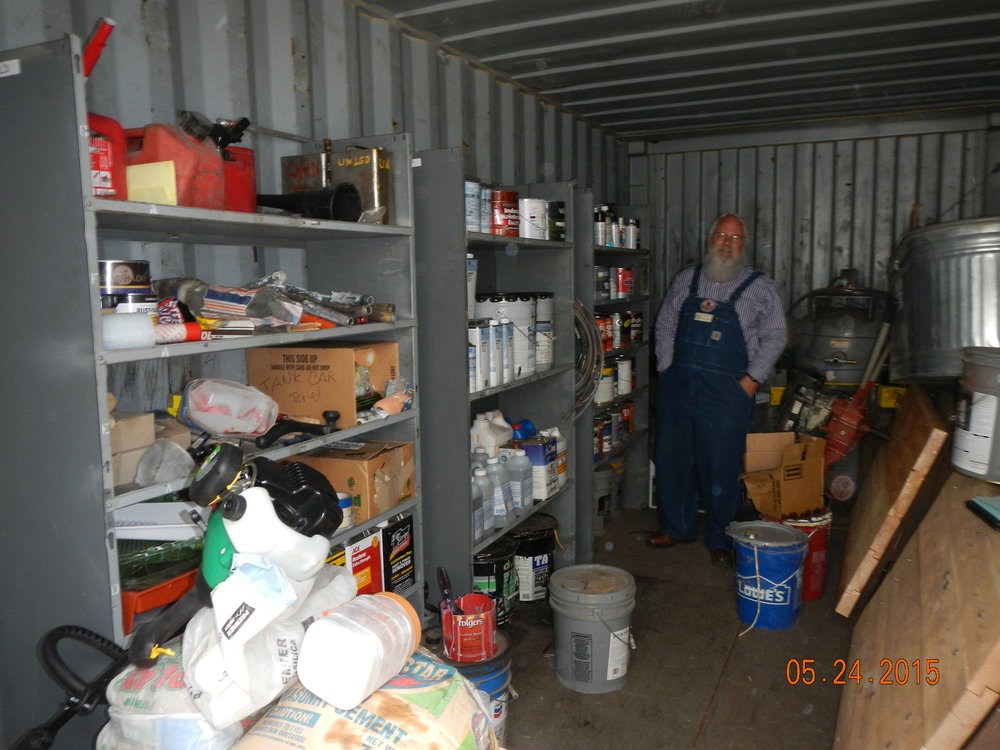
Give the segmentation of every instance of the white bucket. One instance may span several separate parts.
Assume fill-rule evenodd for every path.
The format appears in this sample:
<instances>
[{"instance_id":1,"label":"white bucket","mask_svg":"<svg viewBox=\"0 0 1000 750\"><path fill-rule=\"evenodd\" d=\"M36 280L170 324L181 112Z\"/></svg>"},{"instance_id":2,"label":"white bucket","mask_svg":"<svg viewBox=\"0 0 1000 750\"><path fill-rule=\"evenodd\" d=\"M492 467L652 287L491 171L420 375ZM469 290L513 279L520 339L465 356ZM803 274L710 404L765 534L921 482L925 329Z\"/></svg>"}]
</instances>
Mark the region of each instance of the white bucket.
<instances>
[{"instance_id":1,"label":"white bucket","mask_svg":"<svg viewBox=\"0 0 1000 750\"><path fill-rule=\"evenodd\" d=\"M524 238L545 240L548 236L548 222L547 203L544 199L520 198L518 202L519 222L519 235Z\"/></svg>"},{"instance_id":2,"label":"white bucket","mask_svg":"<svg viewBox=\"0 0 1000 750\"><path fill-rule=\"evenodd\" d=\"M586 564L559 569L552 574L549 587L555 637L555 666L557 678L564 686L578 692L595 694L616 691L625 686L631 643L630 615L635 605L635 582L630 573L620 569L604 565Z\"/></svg>"},{"instance_id":3,"label":"white bucket","mask_svg":"<svg viewBox=\"0 0 1000 750\"><path fill-rule=\"evenodd\" d=\"M952 466L956 471L991 482L1000 482L1000 348L976 347L963 348L963 373L959 382L959 400L956 412L957 418L953 438Z\"/></svg>"}]
</instances>

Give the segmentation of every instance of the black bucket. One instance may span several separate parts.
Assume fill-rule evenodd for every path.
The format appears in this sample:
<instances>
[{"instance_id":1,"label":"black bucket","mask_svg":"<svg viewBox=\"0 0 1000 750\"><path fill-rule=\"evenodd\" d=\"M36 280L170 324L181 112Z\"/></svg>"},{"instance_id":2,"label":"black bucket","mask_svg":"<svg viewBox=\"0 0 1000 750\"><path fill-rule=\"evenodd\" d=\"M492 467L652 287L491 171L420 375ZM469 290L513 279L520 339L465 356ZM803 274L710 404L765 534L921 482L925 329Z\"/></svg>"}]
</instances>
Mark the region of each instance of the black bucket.
<instances>
[{"instance_id":1,"label":"black bucket","mask_svg":"<svg viewBox=\"0 0 1000 750\"><path fill-rule=\"evenodd\" d=\"M516 542L516 552L514 558L514 564L518 579L519 600L523 602L546 600L549 578L554 568L554 556L557 522L555 518L545 513L536 513L511 531L508 536Z\"/></svg>"},{"instance_id":2,"label":"black bucket","mask_svg":"<svg viewBox=\"0 0 1000 750\"><path fill-rule=\"evenodd\" d=\"M473 556L473 590L490 596L496 603L496 625L501 626L507 624L511 619L518 594L518 577L515 571L514 557L518 545L514 541L506 537L502 537L488 547Z\"/></svg>"}]
</instances>

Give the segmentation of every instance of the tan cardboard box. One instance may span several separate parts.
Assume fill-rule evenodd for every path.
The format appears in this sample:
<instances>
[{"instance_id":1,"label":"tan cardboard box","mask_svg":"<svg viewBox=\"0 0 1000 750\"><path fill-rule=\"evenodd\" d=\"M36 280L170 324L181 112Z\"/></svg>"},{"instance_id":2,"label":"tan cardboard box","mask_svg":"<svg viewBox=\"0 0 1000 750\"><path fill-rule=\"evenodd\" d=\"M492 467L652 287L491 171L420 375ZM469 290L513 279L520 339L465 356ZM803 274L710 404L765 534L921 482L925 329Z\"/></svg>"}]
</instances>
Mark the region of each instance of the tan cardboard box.
<instances>
[{"instance_id":1,"label":"tan cardboard box","mask_svg":"<svg viewBox=\"0 0 1000 750\"><path fill-rule=\"evenodd\" d=\"M155 439L155 418L153 412L130 412L115 409L110 415L110 423L111 451L113 455L149 446Z\"/></svg>"},{"instance_id":2,"label":"tan cardboard box","mask_svg":"<svg viewBox=\"0 0 1000 750\"><path fill-rule=\"evenodd\" d=\"M754 505L759 512L777 520L800 517L824 507L823 484L825 439L804 435L801 442L794 442L794 433L761 433L748 435L744 466L756 468L740 476ZM791 436L781 438L777 435Z\"/></svg>"},{"instance_id":3,"label":"tan cardboard box","mask_svg":"<svg viewBox=\"0 0 1000 750\"><path fill-rule=\"evenodd\" d=\"M353 499L356 523L361 523L389 510L414 494L413 447L411 443L404 443L380 441L356 442L343 441L297 456L296 460L314 467L328 478L337 492L349 493Z\"/></svg>"},{"instance_id":4,"label":"tan cardboard box","mask_svg":"<svg viewBox=\"0 0 1000 750\"><path fill-rule=\"evenodd\" d=\"M174 418L168 418L155 420L155 438L158 440L163 439L170 440L186 450L191 446L191 431L187 426L180 423Z\"/></svg>"},{"instance_id":5,"label":"tan cardboard box","mask_svg":"<svg viewBox=\"0 0 1000 750\"><path fill-rule=\"evenodd\" d=\"M399 376L398 344L394 342L377 342L353 345L336 344L308 347L266 347L247 350L248 384L274 399L284 415L323 423L323 411L334 410L340 412L339 427L350 427L357 423L355 372L358 367L366 367L373 390L384 396L386 381Z\"/></svg>"},{"instance_id":6,"label":"tan cardboard box","mask_svg":"<svg viewBox=\"0 0 1000 750\"><path fill-rule=\"evenodd\" d=\"M148 449L148 444L133 450L129 450L118 453L112 454L112 467L113 481L115 486L127 485L135 483L136 473L139 462L142 457Z\"/></svg>"}]
</instances>

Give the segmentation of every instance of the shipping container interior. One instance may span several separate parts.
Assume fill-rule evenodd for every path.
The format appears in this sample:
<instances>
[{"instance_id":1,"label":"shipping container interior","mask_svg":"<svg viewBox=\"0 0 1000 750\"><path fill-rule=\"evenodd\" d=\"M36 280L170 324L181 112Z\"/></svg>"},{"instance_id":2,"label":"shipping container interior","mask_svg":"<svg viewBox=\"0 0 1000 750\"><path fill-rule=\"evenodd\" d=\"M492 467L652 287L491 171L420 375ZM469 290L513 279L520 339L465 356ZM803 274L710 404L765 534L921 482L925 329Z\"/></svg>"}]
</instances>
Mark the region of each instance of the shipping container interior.
<instances>
[{"instance_id":1,"label":"shipping container interior","mask_svg":"<svg viewBox=\"0 0 1000 750\"><path fill-rule=\"evenodd\" d=\"M436 567L483 549L470 539L444 550L454 535L472 535L465 496L447 496L457 484L448 472L469 467L450 453L467 433L456 421L493 408L560 427L571 448L568 488L546 505L564 530L558 565L596 562L632 570L639 590L634 626L645 639L632 653L634 680L626 692L584 699L554 680L552 612L534 601L511 628L514 685L523 684L522 698L505 705L510 750L567 746L677 748L825 747L854 750L862 741L838 724L851 685L814 691L775 670L811 658L830 668L854 651L859 619L833 613L855 495L883 442L872 435L839 467L852 486L846 501L828 500L835 510L827 588L786 641L767 633L736 634L732 574L708 569L704 553L647 550L641 536L654 528L655 355L651 346L653 319L674 274L702 258L708 225L724 211L746 219L746 261L775 280L786 313L795 318L809 292L838 285L846 272L860 289L896 295L904 234L922 227L1000 215L1000 10L994 0L754 0L738 3L661 0L642 2L499 0L436 2L337 0L0 0L0 51L0 86L4 164L38 150L37 172L7 173L3 190L48 197L31 206L3 200L4 249L18 301L33 309L12 309L0 340L6 352L36 361L25 373L45 373L27 390L12 371L3 390L11 418L0 467L11 480L14 523L5 525L0 740L5 747L50 716L67 696L39 665L37 640L57 625L107 628L121 601L104 547L114 548L114 492L106 492L108 456L104 391L126 410L161 408L195 377L247 380L246 351L238 345L97 360L86 339L98 338L99 324L69 311L95 304L97 292L71 283L93 271L82 259L52 248L65 238L100 237L100 258L148 260L153 278L195 277L220 286L243 287L279 270L297 287L334 283L377 290L396 306L394 324L374 328L367 340L399 342L401 374L419 379L416 416L370 429L370 438L415 442L417 555L426 592L425 629L438 627ZM283 193L282 158L379 145L393 153L390 226L316 237L248 221L221 228L184 208L160 220L80 207L73 174L54 179L62 164L77 169L63 142L40 143L82 112L110 117L127 130L177 122L181 111L250 124L238 145L253 150L257 194ZM477 257L480 291L543 289L558 294L554 374L541 382L466 395L462 374L437 370L456 350L421 320L447 327L467 251ZM574 404L574 299L586 314L641 310L644 338L614 350L634 367L635 432L616 518L593 516L594 474L590 459L593 403ZM563 200L568 223L565 239L525 252L461 229L457 206L435 206L464 179ZM987 748L1000 736L998 652L982 663L964 663L961 679L919 711L937 717L954 703L959 730L907 729L891 747ZM951 265L919 279L946 289L928 303L935 308L970 299L956 326L975 330L979 346L1000 347L996 294L1000 265L996 250L976 266ZM19 132L19 105L33 97L11 85L64 39L75 57L102 17L114 27L93 70L38 87L31 116L44 120L44 97L59 92L50 129ZM981 560L985 575L966 595L990 602L977 614L975 643L1000 644L1000 558ZM590 209L603 204L639 220L639 248L591 246ZM591 269L617 263L635 272L635 296L615 306L595 298ZM36 490L76 482L99 509L88 519L80 508L45 507ZM105 719L104 708L66 724L55 748L87 747ZM930 395L946 420L953 417L958 372L930 376ZM78 562L64 588L50 585L60 573L45 569L48 545ZM780 390L758 399L757 426L771 432L780 417ZM877 717L890 731L910 703L899 701ZM884 633L885 659L928 660L936 653L897 653ZM889 432L896 404L882 403L875 432ZM786 360L764 389L792 386ZM885 403L893 396L890 363L880 375ZM48 273L54 289L73 289L63 298L45 299ZM467 588L474 570L470 561L453 577ZM787 705L791 732L773 708ZM124 641L119 622L105 635Z\"/></svg>"}]
</instances>

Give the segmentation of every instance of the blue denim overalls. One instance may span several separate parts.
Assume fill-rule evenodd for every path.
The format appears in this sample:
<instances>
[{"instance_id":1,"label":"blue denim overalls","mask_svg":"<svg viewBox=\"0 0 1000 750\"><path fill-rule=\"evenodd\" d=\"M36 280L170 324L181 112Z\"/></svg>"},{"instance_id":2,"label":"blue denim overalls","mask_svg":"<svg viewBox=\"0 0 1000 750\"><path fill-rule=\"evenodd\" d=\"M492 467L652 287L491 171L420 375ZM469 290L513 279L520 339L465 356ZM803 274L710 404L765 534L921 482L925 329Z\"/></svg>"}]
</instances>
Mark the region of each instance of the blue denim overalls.
<instances>
[{"instance_id":1,"label":"blue denim overalls","mask_svg":"<svg viewBox=\"0 0 1000 750\"><path fill-rule=\"evenodd\" d=\"M688 295L680 309L671 366L658 376L656 414L656 480L659 518L663 532L679 540L697 539L696 518L700 500L706 512L704 540L708 549L727 549L732 545L724 530L733 519L743 496L739 481L747 432L753 418L754 402L739 384L749 362L746 343L734 304L761 273L756 271L739 286L725 303L697 296L702 267L696 267Z\"/></svg>"}]
</instances>

